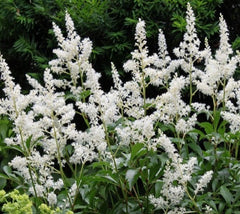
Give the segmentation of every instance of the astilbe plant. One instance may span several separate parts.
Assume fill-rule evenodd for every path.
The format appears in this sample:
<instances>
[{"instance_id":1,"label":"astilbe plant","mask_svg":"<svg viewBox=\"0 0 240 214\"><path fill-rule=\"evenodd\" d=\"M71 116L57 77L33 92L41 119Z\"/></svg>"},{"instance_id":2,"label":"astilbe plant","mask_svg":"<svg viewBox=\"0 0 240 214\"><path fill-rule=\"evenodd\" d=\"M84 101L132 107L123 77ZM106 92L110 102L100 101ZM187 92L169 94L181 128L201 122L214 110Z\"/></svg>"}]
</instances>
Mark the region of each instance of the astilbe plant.
<instances>
[{"instance_id":1,"label":"astilbe plant","mask_svg":"<svg viewBox=\"0 0 240 214\"><path fill-rule=\"evenodd\" d=\"M232 51L228 41L228 33L225 21L220 16L220 45L215 56L212 56L209 45L200 52L200 42L196 34L194 13L188 3L187 18L187 31L181 44L174 51L177 59L171 59L168 54L164 34L159 29L159 52L150 55L146 43L145 21L139 19L136 28L136 49L131 53L132 58L123 65L124 70L131 73L132 80L122 82L115 66L112 64L113 87L107 92L103 91L99 82L100 74L95 72L89 60L93 45L89 39L81 39L75 30L73 22L66 12L66 22L67 34L65 38L59 27L53 22L53 28L59 47L53 51L57 58L49 62L49 68L44 71L44 84L42 85L28 75L27 79L32 88L28 94L22 94L20 85L16 84L6 63L1 55L0 62L1 77L5 84L5 97L1 99L0 114L7 115L14 125L14 136L4 141L11 149L15 149L20 153L9 164L15 174L23 179L24 190L32 197L36 209L42 203L82 213L146 213L151 211L160 210L164 213L187 213L191 211L198 213L210 213L211 209L206 201L199 206L197 195L202 193L212 178L213 170L209 169L200 175L197 170L198 160L195 156L182 157L182 151L186 137L194 128L197 122L197 113L204 111L214 117L218 109L223 108L222 117L230 122L230 129L234 132L239 129L239 90L239 83L232 78L240 56L232 56ZM193 102L193 97L197 92L213 98L213 110L204 103ZM148 97L148 89L161 87L165 90L153 98ZM182 98L182 90L189 88L189 104ZM205 64L205 68L201 69L195 64L202 60ZM163 125L172 127L173 135L166 129L160 129ZM236 96L237 102L232 101Z\"/></svg>"}]
</instances>

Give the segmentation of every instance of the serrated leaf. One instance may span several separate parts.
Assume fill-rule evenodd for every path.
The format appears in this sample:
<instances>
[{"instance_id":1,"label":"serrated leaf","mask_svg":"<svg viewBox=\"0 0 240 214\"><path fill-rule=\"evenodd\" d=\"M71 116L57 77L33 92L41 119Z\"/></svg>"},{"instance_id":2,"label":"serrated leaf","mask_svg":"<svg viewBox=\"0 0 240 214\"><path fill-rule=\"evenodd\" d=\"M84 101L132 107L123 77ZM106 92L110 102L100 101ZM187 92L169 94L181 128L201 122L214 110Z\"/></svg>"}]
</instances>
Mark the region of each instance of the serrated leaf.
<instances>
[{"instance_id":1,"label":"serrated leaf","mask_svg":"<svg viewBox=\"0 0 240 214\"><path fill-rule=\"evenodd\" d=\"M5 178L1 178L0 176L0 190L4 188L6 186L7 180Z\"/></svg>"},{"instance_id":2,"label":"serrated leaf","mask_svg":"<svg viewBox=\"0 0 240 214\"><path fill-rule=\"evenodd\" d=\"M139 169L129 169L128 171L127 169L126 176L126 181L127 179L129 186L130 191L136 182L139 176Z\"/></svg>"},{"instance_id":3,"label":"serrated leaf","mask_svg":"<svg viewBox=\"0 0 240 214\"><path fill-rule=\"evenodd\" d=\"M29 151L30 151L31 144L32 136L32 135L29 137L28 138L26 141L26 146Z\"/></svg>"},{"instance_id":4,"label":"serrated leaf","mask_svg":"<svg viewBox=\"0 0 240 214\"><path fill-rule=\"evenodd\" d=\"M118 184L118 181L114 178L112 177L114 176L106 175L102 177L105 178L110 181L111 181L116 184Z\"/></svg>"},{"instance_id":5,"label":"serrated leaf","mask_svg":"<svg viewBox=\"0 0 240 214\"><path fill-rule=\"evenodd\" d=\"M6 148L13 149L17 151L18 151L23 154L24 153L21 147L17 145L13 145L9 146L6 146Z\"/></svg>"},{"instance_id":6,"label":"serrated leaf","mask_svg":"<svg viewBox=\"0 0 240 214\"><path fill-rule=\"evenodd\" d=\"M233 196L226 186L224 185L220 187L220 192L223 197L227 203L228 204L230 205L233 200Z\"/></svg>"},{"instance_id":7,"label":"serrated leaf","mask_svg":"<svg viewBox=\"0 0 240 214\"><path fill-rule=\"evenodd\" d=\"M4 166L3 169L4 172L10 177L12 174L12 169L8 166Z\"/></svg>"},{"instance_id":8,"label":"serrated leaf","mask_svg":"<svg viewBox=\"0 0 240 214\"><path fill-rule=\"evenodd\" d=\"M0 178L8 179L8 176L2 173L0 173Z\"/></svg>"},{"instance_id":9,"label":"serrated leaf","mask_svg":"<svg viewBox=\"0 0 240 214\"><path fill-rule=\"evenodd\" d=\"M162 185L163 187L163 182L161 181L159 181L155 183L155 191L156 197L160 197L161 193Z\"/></svg>"},{"instance_id":10,"label":"serrated leaf","mask_svg":"<svg viewBox=\"0 0 240 214\"><path fill-rule=\"evenodd\" d=\"M103 161L98 161L100 162L96 162L92 163L92 165L93 169L98 168L103 168L101 167L105 166L109 167L110 166L109 162Z\"/></svg>"},{"instance_id":11,"label":"serrated leaf","mask_svg":"<svg viewBox=\"0 0 240 214\"><path fill-rule=\"evenodd\" d=\"M135 159L134 158L142 156L142 155L146 154L147 150L146 148L145 148L143 143L137 143L133 146L132 147L131 156L131 160Z\"/></svg>"},{"instance_id":12,"label":"serrated leaf","mask_svg":"<svg viewBox=\"0 0 240 214\"><path fill-rule=\"evenodd\" d=\"M188 144L190 148L200 156L202 157L203 156L201 147L194 142L193 144L193 142Z\"/></svg>"},{"instance_id":13,"label":"serrated leaf","mask_svg":"<svg viewBox=\"0 0 240 214\"><path fill-rule=\"evenodd\" d=\"M214 131L213 128L212 124L208 122L202 122L197 124L202 127L202 129L203 127L207 135L208 134L209 134L213 132Z\"/></svg>"},{"instance_id":14,"label":"serrated leaf","mask_svg":"<svg viewBox=\"0 0 240 214\"><path fill-rule=\"evenodd\" d=\"M191 132L199 134L200 138L198 139L200 140L204 139L206 136L203 132L197 129L193 129Z\"/></svg>"}]
</instances>

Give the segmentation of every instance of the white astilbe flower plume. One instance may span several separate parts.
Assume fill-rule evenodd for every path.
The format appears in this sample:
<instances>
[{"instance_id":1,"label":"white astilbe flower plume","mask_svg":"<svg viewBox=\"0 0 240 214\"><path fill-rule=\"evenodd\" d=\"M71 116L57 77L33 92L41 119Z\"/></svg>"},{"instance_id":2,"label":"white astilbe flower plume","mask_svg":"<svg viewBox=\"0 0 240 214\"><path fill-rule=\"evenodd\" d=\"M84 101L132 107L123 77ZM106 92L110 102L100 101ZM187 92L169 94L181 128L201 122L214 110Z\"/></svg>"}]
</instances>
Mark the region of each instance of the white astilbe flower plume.
<instances>
[{"instance_id":1,"label":"white astilbe flower plume","mask_svg":"<svg viewBox=\"0 0 240 214\"><path fill-rule=\"evenodd\" d=\"M210 181L212 179L213 171L207 171L200 179L197 184L195 191L194 190L195 196L198 192L202 191L203 191L203 190L207 185Z\"/></svg>"},{"instance_id":2,"label":"white astilbe flower plume","mask_svg":"<svg viewBox=\"0 0 240 214\"><path fill-rule=\"evenodd\" d=\"M186 28L187 32L184 35L184 37L183 42L180 43L179 48L175 48L174 51L175 55L180 58L184 58L186 61L193 60L191 61L195 60L199 58L199 53L200 41L198 38L195 27L195 18L194 13L190 4L189 2L187 5L187 12L186 21L187 23Z\"/></svg>"},{"instance_id":3,"label":"white astilbe flower plume","mask_svg":"<svg viewBox=\"0 0 240 214\"><path fill-rule=\"evenodd\" d=\"M114 84L114 88L118 90L119 91L121 90L122 86L122 82L120 78L119 74L114 64L112 62L111 64L112 72L112 76Z\"/></svg>"},{"instance_id":4,"label":"white astilbe flower plume","mask_svg":"<svg viewBox=\"0 0 240 214\"><path fill-rule=\"evenodd\" d=\"M127 61L123 66L125 71L127 72L131 71L133 76L134 81L139 82L137 83L142 83L146 71L145 69L150 66L153 61L153 58L148 56L148 48L146 45L146 39L145 22L140 19L136 26L135 41L135 45L137 48L131 53L132 57L132 59Z\"/></svg>"},{"instance_id":5,"label":"white astilbe flower plume","mask_svg":"<svg viewBox=\"0 0 240 214\"><path fill-rule=\"evenodd\" d=\"M187 116L191 110L190 106L188 105L182 100L181 95L181 91L185 86L187 82L186 83L186 78L182 77L177 77L175 76L170 83L170 85L168 91L157 97L155 101L156 105L156 111L151 115L157 120L159 120L169 124L170 123L175 122L175 119L180 116L181 117Z\"/></svg>"},{"instance_id":6,"label":"white astilbe flower plume","mask_svg":"<svg viewBox=\"0 0 240 214\"><path fill-rule=\"evenodd\" d=\"M234 86L234 82L232 78L237 66L238 61L238 57L232 56L231 55L233 52L229 43L228 42L228 30L225 21L221 15L219 24L220 28L220 44L218 49L216 52L215 58L209 57L205 64L205 72L199 76L200 80L197 80L196 83L198 90L202 92L203 94L211 96L215 96L218 100L218 104L225 103L227 102L227 99L231 97L232 91L235 87ZM228 85L226 92L218 89L223 86L225 91L225 89L228 78L232 86Z\"/></svg>"},{"instance_id":7,"label":"white astilbe flower plume","mask_svg":"<svg viewBox=\"0 0 240 214\"><path fill-rule=\"evenodd\" d=\"M90 89L93 93L100 88L98 81L100 74L95 72L91 64L88 60L92 51L92 42L88 38L81 40L80 36L75 32L74 24L69 14L66 12L65 20L66 22L67 33L68 33L66 38L64 38L60 29L54 22L53 27L56 38L57 37L59 48L52 51L57 55L58 58L51 61L49 63L51 71L58 74L69 74L71 78L71 82L62 81L62 85L59 85L59 81L54 81L56 86L65 87L69 87L72 93L76 95L82 92L83 90ZM79 80L84 84L78 85Z\"/></svg>"},{"instance_id":8,"label":"white astilbe flower plume","mask_svg":"<svg viewBox=\"0 0 240 214\"><path fill-rule=\"evenodd\" d=\"M230 56L233 52L231 46L228 41L229 41L229 34L226 22L223 17L221 13L220 15L219 21L220 33L220 44L219 48L216 52L216 53L215 57L217 61L222 63L223 64L227 64L227 63L229 59L229 54Z\"/></svg>"},{"instance_id":9,"label":"white astilbe flower plume","mask_svg":"<svg viewBox=\"0 0 240 214\"><path fill-rule=\"evenodd\" d=\"M182 119L182 118L178 120L175 127L177 132L181 133L185 135L187 133L192 130L195 125L197 121L197 116L198 115L194 114L186 120Z\"/></svg>"},{"instance_id":10,"label":"white astilbe flower plume","mask_svg":"<svg viewBox=\"0 0 240 214\"><path fill-rule=\"evenodd\" d=\"M158 144L164 149L168 156L169 160L166 165L164 172L163 178L161 179L163 183L160 193L161 196L157 198L151 195L149 201L154 205L156 209L168 210L178 206L184 198L185 194L185 187L187 183L191 180L194 168L197 163L197 159L194 157L190 158L187 163L183 163L182 159L179 155L173 144L167 136L162 134L158 140Z\"/></svg>"},{"instance_id":11,"label":"white astilbe flower plume","mask_svg":"<svg viewBox=\"0 0 240 214\"><path fill-rule=\"evenodd\" d=\"M231 132L234 133L235 133L239 132L240 128L240 81L234 82L235 83L230 85L231 81L231 79L230 79L228 84L231 89L231 93L229 97L233 99L229 99L226 103L226 110L221 112L221 117L222 115L223 119L229 122ZM229 88L227 87L226 87L227 89ZM233 91L232 89L233 87Z\"/></svg>"},{"instance_id":12,"label":"white astilbe flower plume","mask_svg":"<svg viewBox=\"0 0 240 214\"><path fill-rule=\"evenodd\" d=\"M64 40L64 38L60 28L59 29L59 25L58 27L54 22L52 23L53 27L53 31L57 39L59 46L62 46L62 44Z\"/></svg>"},{"instance_id":13,"label":"white astilbe flower plume","mask_svg":"<svg viewBox=\"0 0 240 214\"><path fill-rule=\"evenodd\" d=\"M174 73L177 68L182 64L183 60L171 60L167 50L166 40L164 35L161 29L159 30L158 43L158 50L159 50L158 54L154 54L151 58L152 58L154 67L152 68L147 68L147 74L150 78L150 83L153 85L158 86L163 85L167 86L172 73Z\"/></svg>"}]
</instances>

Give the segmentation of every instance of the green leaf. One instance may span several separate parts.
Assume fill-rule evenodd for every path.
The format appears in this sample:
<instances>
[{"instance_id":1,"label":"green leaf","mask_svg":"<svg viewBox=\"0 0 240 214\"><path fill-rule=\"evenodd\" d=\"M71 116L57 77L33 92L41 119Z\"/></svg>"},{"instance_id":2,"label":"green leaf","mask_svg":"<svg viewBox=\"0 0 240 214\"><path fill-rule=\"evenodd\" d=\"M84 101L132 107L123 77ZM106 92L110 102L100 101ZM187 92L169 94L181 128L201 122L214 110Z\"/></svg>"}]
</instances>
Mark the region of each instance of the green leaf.
<instances>
[{"instance_id":1,"label":"green leaf","mask_svg":"<svg viewBox=\"0 0 240 214\"><path fill-rule=\"evenodd\" d=\"M4 166L3 169L4 172L10 177L12 174L12 169L8 166Z\"/></svg>"},{"instance_id":2,"label":"green leaf","mask_svg":"<svg viewBox=\"0 0 240 214\"><path fill-rule=\"evenodd\" d=\"M2 173L0 173L0 178L8 179L8 176Z\"/></svg>"},{"instance_id":3,"label":"green leaf","mask_svg":"<svg viewBox=\"0 0 240 214\"><path fill-rule=\"evenodd\" d=\"M195 143L197 142L192 142L188 144L191 149L195 152L201 157L203 156L201 147L200 146Z\"/></svg>"},{"instance_id":4,"label":"green leaf","mask_svg":"<svg viewBox=\"0 0 240 214\"><path fill-rule=\"evenodd\" d=\"M4 178L0 178L0 190L4 188L6 186L7 180Z\"/></svg>"},{"instance_id":5,"label":"green leaf","mask_svg":"<svg viewBox=\"0 0 240 214\"><path fill-rule=\"evenodd\" d=\"M101 161L97 162L92 163L92 165L90 165L94 168L92 169L99 168L103 168L105 166L110 167L110 166L109 162L104 161Z\"/></svg>"},{"instance_id":6,"label":"green leaf","mask_svg":"<svg viewBox=\"0 0 240 214\"><path fill-rule=\"evenodd\" d=\"M6 148L12 149L18 151L23 154L24 154L23 150L22 149L19 145L13 145L9 146L6 146Z\"/></svg>"},{"instance_id":7,"label":"green leaf","mask_svg":"<svg viewBox=\"0 0 240 214\"><path fill-rule=\"evenodd\" d=\"M106 175L102 177L105 178L110 181L116 184L118 184L118 180L115 179L117 178L115 178L111 175Z\"/></svg>"},{"instance_id":8,"label":"green leaf","mask_svg":"<svg viewBox=\"0 0 240 214\"><path fill-rule=\"evenodd\" d=\"M232 208L229 208L226 212L225 214L232 214L233 212Z\"/></svg>"},{"instance_id":9,"label":"green leaf","mask_svg":"<svg viewBox=\"0 0 240 214\"><path fill-rule=\"evenodd\" d=\"M161 193L162 185L163 187L163 182L161 181L157 181L155 184L155 195L156 197L160 197Z\"/></svg>"},{"instance_id":10,"label":"green leaf","mask_svg":"<svg viewBox=\"0 0 240 214\"><path fill-rule=\"evenodd\" d=\"M128 169L126 173L126 181L127 179L129 186L130 191L136 182L139 176L139 169Z\"/></svg>"},{"instance_id":11,"label":"green leaf","mask_svg":"<svg viewBox=\"0 0 240 214\"><path fill-rule=\"evenodd\" d=\"M232 44L232 48L235 50L239 49L240 47L240 36L238 36L234 41Z\"/></svg>"},{"instance_id":12,"label":"green leaf","mask_svg":"<svg viewBox=\"0 0 240 214\"><path fill-rule=\"evenodd\" d=\"M0 134L3 140L4 139L8 136L8 131L10 128L10 123L8 119L4 118L2 119L0 119Z\"/></svg>"},{"instance_id":13,"label":"green leaf","mask_svg":"<svg viewBox=\"0 0 240 214\"><path fill-rule=\"evenodd\" d=\"M226 121L222 121L219 126L217 132L222 135L224 135L224 134L226 131L226 126L228 122Z\"/></svg>"},{"instance_id":14,"label":"green leaf","mask_svg":"<svg viewBox=\"0 0 240 214\"><path fill-rule=\"evenodd\" d=\"M233 200L233 196L226 186L224 185L220 187L220 192L223 197L227 203L229 206Z\"/></svg>"},{"instance_id":15,"label":"green leaf","mask_svg":"<svg viewBox=\"0 0 240 214\"><path fill-rule=\"evenodd\" d=\"M107 175L98 175L89 177L85 177L85 178L87 182L91 182L91 183L95 181L96 182L108 183L112 184L117 185L119 184L118 180L115 176L110 174L105 174Z\"/></svg>"},{"instance_id":16,"label":"green leaf","mask_svg":"<svg viewBox=\"0 0 240 214\"><path fill-rule=\"evenodd\" d=\"M86 99L87 97L91 95L91 91L89 90L84 90L86 91L81 92L80 97L80 99Z\"/></svg>"},{"instance_id":17,"label":"green leaf","mask_svg":"<svg viewBox=\"0 0 240 214\"><path fill-rule=\"evenodd\" d=\"M26 141L26 146L29 151L30 151L31 145L32 135L29 137L28 138Z\"/></svg>"},{"instance_id":18,"label":"green leaf","mask_svg":"<svg viewBox=\"0 0 240 214\"><path fill-rule=\"evenodd\" d=\"M226 203L224 202L220 202L218 208L219 213L224 213L221 211L223 211L226 205Z\"/></svg>"},{"instance_id":19,"label":"green leaf","mask_svg":"<svg viewBox=\"0 0 240 214\"><path fill-rule=\"evenodd\" d=\"M212 182L212 188L214 192L217 190L217 186L219 182L219 180L218 179L214 179Z\"/></svg>"},{"instance_id":20,"label":"green leaf","mask_svg":"<svg viewBox=\"0 0 240 214\"><path fill-rule=\"evenodd\" d=\"M132 146L131 156L131 160L133 160L135 158L141 157L143 155L147 153L147 149L145 148L143 143L136 143L136 144Z\"/></svg>"},{"instance_id":21,"label":"green leaf","mask_svg":"<svg viewBox=\"0 0 240 214\"><path fill-rule=\"evenodd\" d=\"M208 202L211 207L216 211L217 211L216 202L212 200Z\"/></svg>"},{"instance_id":22,"label":"green leaf","mask_svg":"<svg viewBox=\"0 0 240 214\"><path fill-rule=\"evenodd\" d=\"M197 124L199 125L199 126L203 128L204 128L204 129L206 133L206 134L210 134L214 131L213 128L212 124L208 122L202 122Z\"/></svg>"},{"instance_id":23,"label":"green leaf","mask_svg":"<svg viewBox=\"0 0 240 214\"><path fill-rule=\"evenodd\" d=\"M214 116L214 120L213 125L214 127L218 127L218 126L220 119L220 111L216 111Z\"/></svg>"}]
</instances>

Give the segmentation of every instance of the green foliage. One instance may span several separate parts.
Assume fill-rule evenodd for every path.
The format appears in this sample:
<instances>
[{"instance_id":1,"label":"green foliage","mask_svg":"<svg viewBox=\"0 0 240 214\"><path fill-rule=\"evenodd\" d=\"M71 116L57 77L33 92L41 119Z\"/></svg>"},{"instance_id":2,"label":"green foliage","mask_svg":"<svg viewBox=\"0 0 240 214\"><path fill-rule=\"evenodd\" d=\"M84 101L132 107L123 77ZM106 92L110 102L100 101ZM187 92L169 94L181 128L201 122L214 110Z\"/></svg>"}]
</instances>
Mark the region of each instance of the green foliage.
<instances>
[{"instance_id":1,"label":"green foliage","mask_svg":"<svg viewBox=\"0 0 240 214\"><path fill-rule=\"evenodd\" d=\"M12 129L12 125L8 118L3 116L1 116L0 121L0 189L2 189L6 187L8 183L7 184L7 179L8 181L9 177L2 173L6 173L5 170L9 161L16 155L16 152L10 151L9 149L4 142L4 139L7 137L11 137L13 134ZM14 176L16 177L15 174Z\"/></svg>"}]
</instances>

